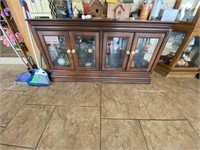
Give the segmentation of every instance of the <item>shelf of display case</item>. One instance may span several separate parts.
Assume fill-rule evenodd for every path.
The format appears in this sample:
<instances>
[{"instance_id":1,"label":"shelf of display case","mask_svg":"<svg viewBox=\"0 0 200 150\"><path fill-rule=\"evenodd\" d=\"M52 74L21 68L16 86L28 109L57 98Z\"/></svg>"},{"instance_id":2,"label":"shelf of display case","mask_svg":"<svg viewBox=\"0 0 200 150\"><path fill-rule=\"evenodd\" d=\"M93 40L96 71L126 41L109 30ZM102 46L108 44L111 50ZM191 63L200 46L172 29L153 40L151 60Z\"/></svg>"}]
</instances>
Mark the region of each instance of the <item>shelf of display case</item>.
<instances>
[{"instance_id":1,"label":"shelf of display case","mask_svg":"<svg viewBox=\"0 0 200 150\"><path fill-rule=\"evenodd\" d=\"M51 20L47 19L30 19L31 27L35 38L38 45L42 51L47 67L52 71L52 79L55 81L90 81L128 83L150 83L151 79L150 76L154 69L171 32L171 27L174 22L138 21L126 21L128 20L121 21L105 19L106 20L95 20L65 19L55 19ZM65 47L61 56L59 46ZM63 64L67 62L71 64L68 66ZM66 60L67 57L70 60Z\"/></svg>"}]
</instances>

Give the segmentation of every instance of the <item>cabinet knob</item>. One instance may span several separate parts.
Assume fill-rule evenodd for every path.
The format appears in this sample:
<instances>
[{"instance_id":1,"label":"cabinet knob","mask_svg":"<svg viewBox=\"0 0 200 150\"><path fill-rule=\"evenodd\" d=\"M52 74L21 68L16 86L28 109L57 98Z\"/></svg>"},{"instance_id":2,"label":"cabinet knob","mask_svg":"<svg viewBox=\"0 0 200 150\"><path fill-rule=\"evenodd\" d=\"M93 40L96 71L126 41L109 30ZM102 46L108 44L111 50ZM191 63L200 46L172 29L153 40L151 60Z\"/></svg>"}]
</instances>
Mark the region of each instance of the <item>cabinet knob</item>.
<instances>
[{"instance_id":1,"label":"cabinet knob","mask_svg":"<svg viewBox=\"0 0 200 150\"><path fill-rule=\"evenodd\" d=\"M126 54L129 55L130 55L130 51L126 51Z\"/></svg>"},{"instance_id":2,"label":"cabinet knob","mask_svg":"<svg viewBox=\"0 0 200 150\"><path fill-rule=\"evenodd\" d=\"M74 49L72 49L72 53L74 54L76 50Z\"/></svg>"},{"instance_id":3,"label":"cabinet knob","mask_svg":"<svg viewBox=\"0 0 200 150\"><path fill-rule=\"evenodd\" d=\"M132 51L131 54L134 55L135 53L135 51Z\"/></svg>"},{"instance_id":4,"label":"cabinet knob","mask_svg":"<svg viewBox=\"0 0 200 150\"><path fill-rule=\"evenodd\" d=\"M68 55L70 53L70 49L68 49L67 51Z\"/></svg>"}]
</instances>

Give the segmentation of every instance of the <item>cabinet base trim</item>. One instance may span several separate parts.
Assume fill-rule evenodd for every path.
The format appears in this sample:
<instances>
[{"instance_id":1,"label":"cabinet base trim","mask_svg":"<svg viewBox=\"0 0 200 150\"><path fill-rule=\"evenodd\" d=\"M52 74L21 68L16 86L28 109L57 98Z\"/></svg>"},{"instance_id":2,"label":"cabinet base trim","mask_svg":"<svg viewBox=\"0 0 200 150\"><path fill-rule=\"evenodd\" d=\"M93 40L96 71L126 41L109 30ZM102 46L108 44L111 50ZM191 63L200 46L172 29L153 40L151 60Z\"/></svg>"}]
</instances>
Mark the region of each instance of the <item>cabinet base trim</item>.
<instances>
[{"instance_id":1,"label":"cabinet base trim","mask_svg":"<svg viewBox=\"0 0 200 150\"><path fill-rule=\"evenodd\" d=\"M91 73L82 73L64 72L52 71L52 73L51 77L52 81L61 82L61 81L70 82L93 82L112 83L126 83L126 84L130 83L130 84L134 83L139 84L137 83L144 84L148 84L152 81L151 80L149 73L143 72L145 73L118 73L120 72L114 73L106 73L108 72L102 73L95 73L97 72Z\"/></svg>"}]
</instances>

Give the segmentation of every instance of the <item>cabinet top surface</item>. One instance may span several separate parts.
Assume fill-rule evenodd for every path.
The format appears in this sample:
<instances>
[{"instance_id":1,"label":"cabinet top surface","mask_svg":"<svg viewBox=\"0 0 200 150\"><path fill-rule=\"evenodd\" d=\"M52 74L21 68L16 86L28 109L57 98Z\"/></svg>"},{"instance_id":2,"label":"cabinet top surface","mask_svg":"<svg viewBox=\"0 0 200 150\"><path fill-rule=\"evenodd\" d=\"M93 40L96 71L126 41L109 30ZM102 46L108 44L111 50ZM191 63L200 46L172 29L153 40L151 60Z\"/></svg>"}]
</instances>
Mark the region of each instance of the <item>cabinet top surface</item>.
<instances>
[{"instance_id":1,"label":"cabinet top surface","mask_svg":"<svg viewBox=\"0 0 200 150\"><path fill-rule=\"evenodd\" d=\"M65 18L67 19L27 19L28 22L31 22L31 25L42 26L52 26L57 25L55 26L62 25L67 25L84 26L107 26L105 25L112 26L130 26L147 27L171 27L171 25L178 23L176 22L167 22L155 21L151 21L131 20L122 20L104 19L90 19L86 20L78 19L69 19Z\"/></svg>"}]
</instances>

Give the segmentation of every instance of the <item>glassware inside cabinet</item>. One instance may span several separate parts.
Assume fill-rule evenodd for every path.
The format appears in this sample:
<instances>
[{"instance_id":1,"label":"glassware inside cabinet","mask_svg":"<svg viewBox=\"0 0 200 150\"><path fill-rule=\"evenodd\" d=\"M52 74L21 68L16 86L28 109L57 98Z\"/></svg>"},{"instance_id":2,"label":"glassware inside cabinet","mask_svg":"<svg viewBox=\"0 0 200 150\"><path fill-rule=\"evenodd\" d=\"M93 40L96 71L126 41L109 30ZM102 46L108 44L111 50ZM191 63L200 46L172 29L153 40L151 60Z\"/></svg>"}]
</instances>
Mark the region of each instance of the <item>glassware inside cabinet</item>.
<instances>
[{"instance_id":1,"label":"glassware inside cabinet","mask_svg":"<svg viewBox=\"0 0 200 150\"><path fill-rule=\"evenodd\" d=\"M107 41L106 56L106 67L109 68L122 68L123 62L127 47L128 43L128 38L124 37L108 37Z\"/></svg>"},{"instance_id":2,"label":"glassware inside cabinet","mask_svg":"<svg viewBox=\"0 0 200 150\"><path fill-rule=\"evenodd\" d=\"M200 48L199 50L200 42L200 36L193 36L189 43L188 44L181 57L177 62L176 67L195 67L200 68Z\"/></svg>"},{"instance_id":3,"label":"glassware inside cabinet","mask_svg":"<svg viewBox=\"0 0 200 150\"><path fill-rule=\"evenodd\" d=\"M94 67L96 66L95 61L96 48L94 47L96 47L95 42L95 37L93 36L75 36L75 45L77 53L78 61L79 68L80 67Z\"/></svg>"},{"instance_id":4,"label":"glassware inside cabinet","mask_svg":"<svg viewBox=\"0 0 200 150\"><path fill-rule=\"evenodd\" d=\"M159 38L139 38L138 41L136 49L134 52L134 54L131 66L133 68L147 68L154 52L156 48L157 44L159 40Z\"/></svg>"},{"instance_id":5,"label":"glassware inside cabinet","mask_svg":"<svg viewBox=\"0 0 200 150\"><path fill-rule=\"evenodd\" d=\"M44 39L46 43L46 47L47 46L50 57L54 66L60 66L69 67L71 65L70 62L69 57L67 51L66 41L64 37L62 36L44 36Z\"/></svg>"},{"instance_id":6,"label":"glassware inside cabinet","mask_svg":"<svg viewBox=\"0 0 200 150\"><path fill-rule=\"evenodd\" d=\"M172 32L172 34L171 34L167 43L164 49L162 55L161 53L160 62L161 62L165 64L169 64L174 56L179 47L182 42L183 38L184 40L185 35L184 33L176 32Z\"/></svg>"}]
</instances>

